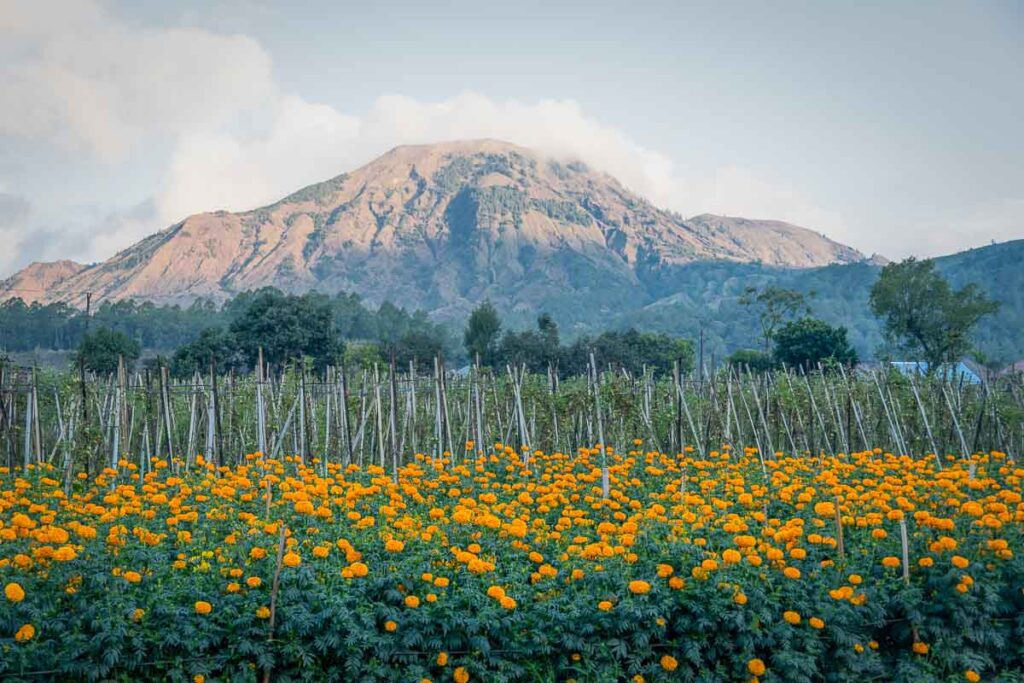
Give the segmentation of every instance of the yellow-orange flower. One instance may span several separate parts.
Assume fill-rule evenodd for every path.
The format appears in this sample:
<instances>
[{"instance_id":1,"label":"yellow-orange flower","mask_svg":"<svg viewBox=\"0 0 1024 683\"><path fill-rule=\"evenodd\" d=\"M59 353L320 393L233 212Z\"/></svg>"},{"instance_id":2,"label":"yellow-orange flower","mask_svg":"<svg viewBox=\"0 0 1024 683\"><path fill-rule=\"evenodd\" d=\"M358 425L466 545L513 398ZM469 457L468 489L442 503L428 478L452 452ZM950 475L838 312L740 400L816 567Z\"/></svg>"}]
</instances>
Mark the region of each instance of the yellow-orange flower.
<instances>
[{"instance_id":1,"label":"yellow-orange flower","mask_svg":"<svg viewBox=\"0 0 1024 683\"><path fill-rule=\"evenodd\" d=\"M7 600L11 602L19 602L23 601L25 597L25 593L21 585L15 582L11 582L5 585L4 593Z\"/></svg>"},{"instance_id":2,"label":"yellow-orange flower","mask_svg":"<svg viewBox=\"0 0 1024 683\"><path fill-rule=\"evenodd\" d=\"M651 587L648 582L641 580L634 580L629 582L628 587L631 592L638 595L650 593Z\"/></svg>"},{"instance_id":3,"label":"yellow-orange flower","mask_svg":"<svg viewBox=\"0 0 1024 683\"><path fill-rule=\"evenodd\" d=\"M212 606L210 602L204 601L196 601L194 605L194 610L197 614L202 615L206 615L212 613Z\"/></svg>"},{"instance_id":4,"label":"yellow-orange flower","mask_svg":"<svg viewBox=\"0 0 1024 683\"><path fill-rule=\"evenodd\" d=\"M748 661L747 668L750 673L755 676L760 676L764 674L766 670L766 667L763 661L759 658L755 658Z\"/></svg>"}]
</instances>

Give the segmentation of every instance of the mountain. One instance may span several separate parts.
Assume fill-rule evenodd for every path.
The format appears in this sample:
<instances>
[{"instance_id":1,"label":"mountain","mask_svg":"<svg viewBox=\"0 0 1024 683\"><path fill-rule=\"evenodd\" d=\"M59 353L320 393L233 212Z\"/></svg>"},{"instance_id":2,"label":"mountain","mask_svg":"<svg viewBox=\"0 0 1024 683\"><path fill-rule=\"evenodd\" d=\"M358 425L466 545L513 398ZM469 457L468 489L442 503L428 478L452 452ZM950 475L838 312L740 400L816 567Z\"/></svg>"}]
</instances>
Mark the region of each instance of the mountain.
<instances>
[{"instance_id":1,"label":"mountain","mask_svg":"<svg viewBox=\"0 0 1024 683\"><path fill-rule=\"evenodd\" d=\"M59 299L63 292L58 286L89 267L71 260L62 260L53 262L34 262L4 281L0 285L0 301L12 297L19 297L26 301L46 301Z\"/></svg>"},{"instance_id":2,"label":"mountain","mask_svg":"<svg viewBox=\"0 0 1024 683\"><path fill-rule=\"evenodd\" d=\"M34 264L0 284L0 300L16 295L27 301L83 303L86 291L97 301L132 298L179 304L201 297L221 300L246 290L272 285L286 291L357 292L372 304L387 300L406 307L428 310L439 319L460 317L487 297L505 311L527 315L542 308L556 314L586 312L613 315L647 306L662 297L678 268L702 261L753 262L772 267L803 268L864 261L864 255L815 232L782 222L704 215L687 219L656 207L626 189L613 178L579 163L553 160L527 149L493 139L397 147L362 168L302 189L269 206L236 214L223 211L193 215L98 264Z\"/></svg>"}]
</instances>

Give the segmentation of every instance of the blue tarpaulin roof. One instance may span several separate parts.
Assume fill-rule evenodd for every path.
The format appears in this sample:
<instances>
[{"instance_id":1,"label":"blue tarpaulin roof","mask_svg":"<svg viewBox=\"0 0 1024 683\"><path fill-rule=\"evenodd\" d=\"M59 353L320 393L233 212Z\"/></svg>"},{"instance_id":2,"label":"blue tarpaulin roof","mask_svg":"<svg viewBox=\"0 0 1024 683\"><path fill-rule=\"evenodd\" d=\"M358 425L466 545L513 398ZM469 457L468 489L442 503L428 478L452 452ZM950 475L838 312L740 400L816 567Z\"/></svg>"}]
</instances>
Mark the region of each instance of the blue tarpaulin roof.
<instances>
[{"instance_id":1,"label":"blue tarpaulin roof","mask_svg":"<svg viewBox=\"0 0 1024 683\"><path fill-rule=\"evenodd\" d=\"M982 384L982 378L964 362L948 365L940 369L938 374L943 377L955 381L964 381L973 384ZM905 375L915 374L922 375L928 373L929 363L924 361L894 361L889 364Z\"/></svg>"}]
</instances>

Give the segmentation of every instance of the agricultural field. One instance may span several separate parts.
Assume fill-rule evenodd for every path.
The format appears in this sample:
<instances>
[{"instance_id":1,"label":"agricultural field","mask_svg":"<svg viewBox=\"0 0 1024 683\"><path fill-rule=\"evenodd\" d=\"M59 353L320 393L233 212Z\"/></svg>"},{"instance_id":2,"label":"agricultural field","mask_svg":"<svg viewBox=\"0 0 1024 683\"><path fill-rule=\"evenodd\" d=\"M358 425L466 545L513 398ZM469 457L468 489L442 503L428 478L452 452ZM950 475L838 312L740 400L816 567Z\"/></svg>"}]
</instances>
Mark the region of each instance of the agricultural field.
<instances>
[{"instance_id":1,"label":"agricultural field","mask_svg":"<svg viewBox=\"0 0 1024 683\"><path fill-rule=\"evenodd\" d=\"M202 458L122 460L98 471L67 476L46 460L0 471L0 677L11 680L82 679L102 680L603 681L1024 681L1024 467L1000 450L961 456L899 456L876 448L831 456L760 451L752 447L664 453L636 438L628 448L590 447L562 453L469 441L439 457L417 454L396 467L254 453L219 466Z\"/></svg>"}]
</instances>

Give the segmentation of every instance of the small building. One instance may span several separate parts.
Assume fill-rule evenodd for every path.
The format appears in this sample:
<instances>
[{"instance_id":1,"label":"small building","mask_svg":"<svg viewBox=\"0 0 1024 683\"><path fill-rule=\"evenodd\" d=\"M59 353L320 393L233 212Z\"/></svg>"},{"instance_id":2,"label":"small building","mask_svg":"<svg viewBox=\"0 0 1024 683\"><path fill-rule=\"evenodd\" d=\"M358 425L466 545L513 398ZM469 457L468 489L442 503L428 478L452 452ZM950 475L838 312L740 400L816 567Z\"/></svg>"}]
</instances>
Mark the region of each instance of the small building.
<instances>
[{"instance_id":1,"label":"small building","mask_svg":"<svg viewBox=\"0 0 1024 683\"><path fill-rule=\"evenodd\" d=\"M975 368L973 362L962 360L954 364L947 365L939 369L939 376L951 381L960 381L970 384L984 384L984 372L979 368ZM922 376L927 374L929 370L929 363L925 361L891 361L889 365L905 375L917 375Z\"/></svg>"}]
</instances>

